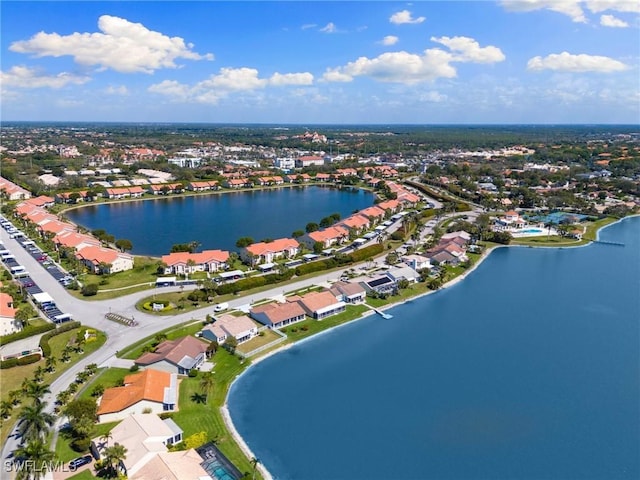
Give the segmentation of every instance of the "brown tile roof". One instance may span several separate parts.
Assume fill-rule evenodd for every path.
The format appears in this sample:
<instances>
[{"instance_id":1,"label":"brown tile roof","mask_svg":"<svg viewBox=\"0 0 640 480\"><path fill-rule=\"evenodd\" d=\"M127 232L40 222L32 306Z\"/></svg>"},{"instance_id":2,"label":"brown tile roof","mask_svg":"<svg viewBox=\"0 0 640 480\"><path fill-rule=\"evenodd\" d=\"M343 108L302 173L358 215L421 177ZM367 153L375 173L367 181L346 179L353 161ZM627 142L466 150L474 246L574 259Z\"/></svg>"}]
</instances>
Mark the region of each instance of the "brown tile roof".
<instances>
[{"instance_id":1,"label":"brown tile roof","mask_svg":"<svg viewBox=\"0 0 640 480\"><path fill-rule=\"evenodd\" d=\"M291 303L287 302L282 304L276 303L272 303L255 307L251 309L251 313L264 313L273 324L278 323L288 319L294 318L300 315L305 315L305 312L298 302Z\"/></svg>"},{"instance_id":2,"label":"brown tile roof","mask_svg":"<svg viewBox=\"0 0 640 480\"><path fill-rule=\"evenodd\" d=\"M187 336L180 339L172 340L166 340L158 345L155 352L148 352L139 357L134 363L144 365L148 365L159 361L166 360L174 364L178 365L186 355L194 359L207 350L208 344L194 337Z\"/></svg>"},{"instance_id":3,"label":"brown tile roof","mask_svg":"<svg viewBox=\"0 0 640 480\"><path fill-rule=\"evenodd\" d=\"M165 388L170 387L171 383L171 373L152 369L147 369L142 372L129 375L124 378L124 386L106 389L103 394L97 413L98 415L122 411L122 410L143 400L147 400L162 403L164 399Z\"/></svg>"}]
</instances>

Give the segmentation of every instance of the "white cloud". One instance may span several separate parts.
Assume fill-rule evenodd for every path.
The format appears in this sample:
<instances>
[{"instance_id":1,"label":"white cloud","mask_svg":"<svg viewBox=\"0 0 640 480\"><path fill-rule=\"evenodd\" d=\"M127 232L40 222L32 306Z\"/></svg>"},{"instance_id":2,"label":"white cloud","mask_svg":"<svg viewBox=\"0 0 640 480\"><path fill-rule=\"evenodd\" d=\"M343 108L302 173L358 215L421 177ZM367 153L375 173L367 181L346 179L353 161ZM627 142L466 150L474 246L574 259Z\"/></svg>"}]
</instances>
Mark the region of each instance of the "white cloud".
<instances>
[{"instance_id":1,"label":"white cloud","mask_svg":"<svg viewBox=\"0 0 640 480\"><path fill-rule=\"evenodd\" d=\"M466 37L431 37L431 41L444 45L457 54L454 58L455 61L481 63L493 63L500 62L505 60L505 56L500 49L494 46L481 47L474 39Z\"/></svg>"},{"instance_id":2,"label":"white cloud","mask_svg":"<svg viewBox=\"0 0 640 480\"><path fill-rule=\"evenodd\" d=\"M594 13L598 13L609 10L619 12L640 13L640 3L636 0L587 0L586 4L590 11Z\"/></svg>"},{"instance_id":3,"label":"white cloud","mask_svg":"<svg viewBox=\"0 0 640 480\"><path fill-rule=\"evenodd\" d=\"M402 24L419 24L425 21L426 18L422 16L417 18L412 18L412 13L407 10L403 10L393 14L389 19L391 23L399 25Z\"/></svg>"},{"instance_id":4,"label":"white cloud","mask_svg":"<svg viewBox=\"0 0 640 480\"><path fill-rule=\"evenodd\" d=\"M24 66L14 66L6 72L0 72L0 84L4 90L7 87L13 87L29 89L46 88L60 89L68 85L80 85L88 82L91 78L84 76L79 76L64 72L54 75L44 75L40 74L34 69Z\"/></svg>"},{"instance_id":5,"label":"white cloud","mask_svg":"<svg viewBox=\"0 0 640 480\"><path fill-rule=\"evenodd\" d=\"M337 28L335 24L333 22L329 22L326 26L318 30L321 32L326 33L335 33L337 32Z\"/></svg>"},{"instance_id":6,"label":"white cloud","mask_svg":"<svg viewBox=\"0 0 640 480\"><path fill-rule=\"evenodd\" d=\"M457 62L492 63L503 61L505 57L499 48L491 46L482 47L473 39L466 37L435 37L430 39L449 48L450 52L435 48L425 50L422 55L403 51L395 52L388 52L372 59L362 57L341 67L329 68L323 76L324 80L330 82L349 82L358 76L367 76L382 82L390 82L408 84L413 84L426 81L432 81L438 78L454 78L457 73L452 63Z\"/></svg>"},{"instance_id":7,"label":"white cloud","mask_svg":"<svg viewBox=\"0 0 640 480\"><path fill-rule=\"evenodd\" d=\"M383 38L379 43L383 45L388 46L395 45L399 40L398 36L388 35Z\"/></svg>"},{"instance_id":8,"label":"white cloud","mask_svg":"<svg viewBox=\"0 0 640 480\"><path fill-rule=\"evenodd\" d=\"M623 71L630 67L621 62L609 57L581 54L576 55L565 52L558 54L551 54L546 57L537 56L528 60L527 69L534 71L549 70L565 72L590 72L607 73Z\"/></svg>"},{"instance_id":9,"label":"white cloud","mask_svg":"<svg viewBox=\"0 0 640 480\"><path fill-rule=\"evenodd\" d=\"M600 18L600 23L602 26L616 28L625 28L629 26L628 23L611 15L602 15Z\"/></svg>"},{"instance_id":10,"label":"white cloud","mask_svg":"<svg viewBox=\"0 0 640 480\"><path fill-rule=\"evenodd\" d=\"M587 23L587 19L583 6L593 13L598 13L609 10L612 11L632 13L640 13L640 2L636 0L532 0L502 0L501 3L507 10L514 11L527 12L546 9L567 15L575 22Z\"/></svg>"},{"instance_id":11,"label":"white cloud","mask_svg":"<svg viewBox=\"0 0 640 480\"><path fill-rule=\"evenodd\" d=\"M585 23L587 20L583 10L578 0L502 0L501 4L509 11L527 12L546 9L567 15L575 22Z\"/></svg>"},{"instance_id":12,"label":"white cloud","mask_svg":"<svg viewBox=\"0 0 640 480\"><path fill-rule=\"evenodd\" d=\"M419 96L419 100L422 102L436 103L440 103L445 101L449 98L446 94L442 94L436 91L431 91L424 93Z\"/></svg>"},{"instance_id":13,"label":"white cloud","mask_svg":"<svg viewBox=\"0 0 640 480\"><path fill-rule=\"evenodd\" d=\"M297 73L281 74L276 71L269 80L269 84L274 86L291 85L312 85L314 78L312 74L307 72L301 73Z\"/></svg>"},{"instance_id":14,"label":"white cloud","mask_svg":"<svg viewBox=\"0 0 640 480\"><path fill-rule=\"evenodd\" d=\"M109 86L105 91L105 93L112 95L119 95L124 96L129 95L129 91L127 87L125 85L121 85L119 86Z\"/></svg>"},{"instance_id":15,"label":"white cloud","mask_svg":"<svg viewBox=\"0 0 640 480\"><path fill-rule=\"evenodd\" d=\"M260 78L257 69L244 67L240 68L222 68L218 74L212 75L208 78L193 85L182 84L174 80L166 80L148 87L149 92L160 94L179 101L194 103L216 104L222 99L227 97L233 93L242 92L253 92L271 86L277 87L282 86L304 86L313 84L313 74L306 72L281 74L276 72L269 78Z\"/></svg>"},{"instance_id":16,"label":"white cloud","mask_svg":"<svg viewBox=\"0 0 640 480\"><path fill-rule=\"evenodd\" d=\"M305 24L301 26L301 29L304 30L311 29L317 27L317 24Z\"/></svg>"},{"instance_id":17,"label":"white cloud","mask_svg":"<svg viewBox=\"0 0 640 480\"><path fill-rule=\"evenodd\" d=\"M37 57L51 56L56 57L70 55L79 64L89 66L97 66L101 69L111 69L123 73L133 73L137 72L152 73L159 68L177 68L175 60L180 58L192 60L213 59L213 54L201 55L193 51L193 44L186 44L181 37L171 37L148 29L140 23L134 23L122 18L106 15L102 15L98 21L99 33L75 33L65 36L54 33L39 32L28 40L14 42L8 47L11 51L28 54L33 54Z\"/></svg>"}]
</instances>

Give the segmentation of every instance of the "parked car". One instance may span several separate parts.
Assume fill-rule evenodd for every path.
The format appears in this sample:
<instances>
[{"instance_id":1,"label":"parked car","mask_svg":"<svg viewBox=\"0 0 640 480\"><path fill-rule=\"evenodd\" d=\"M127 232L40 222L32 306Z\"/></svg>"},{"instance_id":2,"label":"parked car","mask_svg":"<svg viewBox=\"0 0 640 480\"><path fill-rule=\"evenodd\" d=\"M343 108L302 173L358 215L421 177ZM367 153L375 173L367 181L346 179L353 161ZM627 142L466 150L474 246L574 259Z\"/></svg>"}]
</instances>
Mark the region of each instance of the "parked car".
<instances>
[{"instance_id":1,"label":"parked car","mask_svg":"<svg viewBox=\"0 0 640 480\"><path fill-rule=\"evenodd\" d=\"M80 457L76 458L69 462L69 467L71 471L75 471L78 468L84 465L91 463L93 458L91 455L87 455Z\"/></svg>"}]
</instances>

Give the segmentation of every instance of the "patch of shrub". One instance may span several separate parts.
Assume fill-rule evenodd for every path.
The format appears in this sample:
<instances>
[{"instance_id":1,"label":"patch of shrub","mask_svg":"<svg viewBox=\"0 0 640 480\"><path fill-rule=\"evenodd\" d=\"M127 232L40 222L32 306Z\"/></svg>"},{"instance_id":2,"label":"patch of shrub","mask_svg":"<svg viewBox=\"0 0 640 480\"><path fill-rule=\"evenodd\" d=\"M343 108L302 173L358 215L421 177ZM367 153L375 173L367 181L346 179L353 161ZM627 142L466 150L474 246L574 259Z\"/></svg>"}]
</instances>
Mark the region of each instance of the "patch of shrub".
<instances>
[{"instance_id":1,"label":"patch of shrub","mask_svg":"<svg viewBox=\"0 0 640 480\"><path fill-rule=\"evenodd\" d=\"M91 439L87 437L78 437L80 438L75 438L71 443L71 447L74 451L79 452L85 452L89 450L91 443Z\"/></svg>"},{"instance_id":2,"label":"patch of shrub","mask_svg":"<svg viewBox=\"0 0 640 480\"><path fill-rule=\"evenodd\" d=\"M98 292L98 286L99 285L91 283L93 284L87 284L83 286L81 290L81 294L84 296L95 296Z\"/></svg>"},{"instance_id":3,"label":"patch of shrub","mask_svg":"<svg viewBox=\"0 0 640 480\"><path fill-rule=\"evenodd\" d=\"M198 376L198 371L194 369L191 369L188 374L189 379L190 378L194 378Z\"/></svg>"},{"instance_id":4,"label":"patch of shrub","mask_svg":"<svg viewBox=\"0 0 640 480\"><path fill-rule=\"evenodd\" d=\"M22 331L7 335L0 338L0 345L4 345L15 341L52 330L56 328L54 324L48 323L47 324L38 326L29 326L25 327Z\"/></svg>"},{"instance_id":5,"label":"patch of shrub","mask_svg":"<svg viewBox=\"0 0 640 480\"><path fill-rule=\"evenodd\" d=\"M61 325L55 330L45 334L40 339L39 345L42 350L44 358L45 357L51 356L51 349L48 342L53 337L60 334L79 327L81 326L80 322L75 321L73 322L67 322Z\"/></svg>"}]
</instances>

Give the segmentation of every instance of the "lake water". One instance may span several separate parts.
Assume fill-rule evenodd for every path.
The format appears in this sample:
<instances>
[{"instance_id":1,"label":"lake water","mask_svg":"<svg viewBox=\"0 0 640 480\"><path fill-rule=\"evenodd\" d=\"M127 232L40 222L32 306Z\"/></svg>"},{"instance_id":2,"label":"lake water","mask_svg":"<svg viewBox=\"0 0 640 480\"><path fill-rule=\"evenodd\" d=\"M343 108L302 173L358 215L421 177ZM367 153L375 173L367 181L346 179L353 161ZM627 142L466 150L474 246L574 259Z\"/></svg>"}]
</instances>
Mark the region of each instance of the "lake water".
<instances>
[{"instance_id":1,"label":"lake water","mask_svg":"<svg viewBox=\"0 0 640 480\"><path fill-rule=\"evenodd\" d=\"M258 458L277 479L385 479L471 479L592 480L640 479L640 218L632 218L602 230L600 238L625 243L625 247L595 244L583 248L563 249L499 248L467 279L453 287L391 309L393 320L374 315L311 339L266 360L247 371L230 389L229 409L237 429Z\"/></svg>"},{"instance_id":2,"label":"lake water","mask_svg":"<svg viewBox=\"0 0 640 480\"><path fill-rule=\"evenodd\" d=\"M344 218L352 214L353 210L360 210L373 204L374 194L362 190L313 186L224 193L226 194L161 198L156 200L101 204L68 211L67 215L70 220L91 230L103 229L117 238L126 238L133 242L133 253L158 256L168 253L174 244L198 241L201 245L199 249L237 250L235 243L239 237L248 236L258 241L267 238L289 237L294 230L303 229L309 221L319 223L322 218L336 212Z\"/></svg>"}]
</instances>

